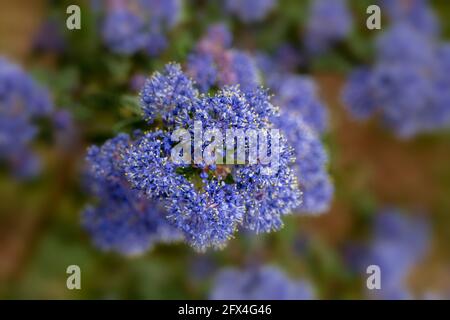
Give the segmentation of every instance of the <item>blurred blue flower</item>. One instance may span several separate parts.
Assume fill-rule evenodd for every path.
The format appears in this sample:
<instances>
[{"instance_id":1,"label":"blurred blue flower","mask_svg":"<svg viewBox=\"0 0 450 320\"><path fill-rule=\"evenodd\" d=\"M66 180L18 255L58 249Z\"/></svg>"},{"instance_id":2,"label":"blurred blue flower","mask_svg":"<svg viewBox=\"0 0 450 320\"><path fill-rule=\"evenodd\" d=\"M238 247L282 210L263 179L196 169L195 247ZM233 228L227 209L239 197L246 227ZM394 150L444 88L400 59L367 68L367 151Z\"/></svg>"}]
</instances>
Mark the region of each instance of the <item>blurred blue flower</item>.
<instances>
[{"instance_id":1,"label":"blurred blue flower","mask_svg":"<svg viewBox=\"0 0 450 320\"><path fill-rule=\"evenodd\" d=\"M430 8L428 0L379 0L382 9L387 12L390 20L395 23L402 22L406 22L421 32L431 35L435 35L439 33L440 27L438 20L434 13Z\"/></svg>"},{"instance_id":2,"label":"blurred blue flower","mask_svg":"<svg viewBox=\"0 0 450 320\"><path fill-rule=\"evenodd\" d=\"M351 74L343 92L342 98L350 113L359 119L367 118L375 114L380 116L385 124L401 138L408 138L418 134L442 128L450 125L450 106L449 102L450 78L448 71L448 55L447 44L441 44L436 39L424 34L404 23L397 23L377 39L377 61L371 68L367 67L359 68Z\"/></svg>"},{"instance_id":3,"label":"blurred blue flower","mask_svg":"<svg viewBox=\"0 0 450 320\"><path fill-rule=\"evenodd\" d=\"M347 4L347 0L316 0L311 2L306 29L305 42L305 46L310 54L315 54L322 53L327 50L336 43L346 38L352 30L353 22L352 16Z\"/></svg>"},{"instance_id":4,"label":"blurred blue flower","mask_svg":"<svg viewBox=\"0 0 450 320\"><path fill-rule=\"evenodd\" d=\"M245 52L230 48L232 40L232 36L228 29L222 24L209 26L207 33L198 43L194 51L189 55L187 63L187 73L195 80L202 92L205 92L214 87L220 87L239 84L242 90L246 91L256 89L260 82L258 69L252 56Z\"/></svg>"},{"instance_id":5,"label":"blurred blue flower","mask_svg":"<svg viewBox=\"0 0 450 320\"><path fill-rule=\"evenodd\" d=\"M127 134L119 134L118 136L106 142L100 147L93 146L89 148L87 159L88 164L87 181L89 190L96 199L96 204L87 206L82 215L82 225L91 236L96 246L105 251L114 251L126 255L136 255L141 254L150 249L155 244L162 242L170 242L182 239L182 235L168 223L165 217L166 213L160 204L156 201L150 201L131 188L125 176L121 158L121 154L132 141Z\"/></svg>"},{"instance_id":6,"label":"blurred blue flower","mask_svg":"<svg viewBox=\"0 0 450 320\"><path fill-rule=\"evenodd\" d=\"M0 57L0 161L6 163L16 176L23 178L34 176L39 170L39 161L32 151L30 144L36 135L38 130L34 123L37 119L49 116L53 109L53 105L50 99L49 92L40 86L27 74L18 66L10 62L4 58Z\"/></svg>"},{"instance_id":7,"label":"blurred blue flower","mask_svg":"<svg viewBox=\"0 0 450 320\"><path fill-rule=\"evenodd\" d=\"M244 270L240 270L232 268L225 268L218 274L210 294L210 299L217 300L309 300L314 298L313 289L309 283L305 281L292 280L285 275L282 271L275 267L271 266L260 266L262 267L251 268Z\"/></svg>"},{"instance_id":8,"label":"blurred blue flower","mask_svg":"<svg viewBox=\"0 0 450 320\"><path fill-rule=\"evenodd\" d=\"M167 47L166 32L174 27L180 21L181 3L179 0L139 0L135 1L113 0L108 0L101 4L93 2L94 11L102 17L101 25L103 41L108 48L115 53L128 55L133 54L143 49L151 56L158 55Z\"/></svg>"},{"instance_id":9,"label":"blurred blue flower","mask_svg":"<svg viewBox=\"0 0 450 320\"><path fill-rule=\"evenodd\" d=\"M408 275L415 266L423 259L429 248L430 242L430 227L427 221L421 217L415 216L408 216L403 212L397 209L387 208L380 212L376 215L373 229L373 237L370 244L364 247L359 248L358 259L352 262L357 264L357 270L364 274L368 265L376 265L380 267L381 273L381 290L370 290L370 297L380 299L410 299L412 295L408 290L406 281Z\"/></svg>"},{"instance_id":10,"label":"blurred blue flower","mask_svg":"<svg viewBox=\"0 0 450 320\"><path fill-rule=\"evenodd\" d=\"M276 5L277 1L275 0L225 0L225 8L230 12L236 15L242 22L246 23L250 23L257 22L262 20L273 10Z\"/></svg>"}]
</instances>

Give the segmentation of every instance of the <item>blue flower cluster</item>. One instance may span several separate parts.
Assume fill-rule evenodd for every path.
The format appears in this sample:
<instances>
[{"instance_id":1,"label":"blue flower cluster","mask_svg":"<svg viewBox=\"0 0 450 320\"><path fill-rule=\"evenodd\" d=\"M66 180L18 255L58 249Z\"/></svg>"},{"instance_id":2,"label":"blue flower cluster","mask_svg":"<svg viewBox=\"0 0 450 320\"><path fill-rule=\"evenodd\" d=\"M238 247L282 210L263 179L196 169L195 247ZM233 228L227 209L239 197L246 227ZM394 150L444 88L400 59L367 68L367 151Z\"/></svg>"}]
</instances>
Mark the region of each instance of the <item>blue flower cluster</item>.
<instances>
[{"instance_id":1,"label":"blue flower cluster","mask_svg":"<svg viewBox=\"0 0 450 320\"><path fill-rule=\"evenodd\" d=\"M343 100L352 115L358 119L365 119L375 114L381 116L383 123L397 134L400 138L408 138L423 132L427 132L448 126L450 122L450 75L449 71L450 51L450 45L441 43L435 38L412 27L410 23L401 21L394 25L377 39L377 60L374 66L360 68L352 73L343 92Z\"/></svg>"},{"instance_id":2,"label":"blue flower cluster","mask_svg":"<svg viewBox=\"0 0 450 320\"><path fill-rule=\"evenodd\" d=\"M108 48L115 53L128 55L143 50L152 56L158 55L167 47L166 32L174 27L180 19L181 8L181 4L179 0L138 0L134 1L116 0L109 0L93 6L102 16L102 22L101 29L103 41Z\"/></svg>"},{"instance_id":3,"label":"blue flower cluster","mask_svg":"<svg viewBox=\"0 0 450 320\"><path fill-rule=\"evenodd\" d=\"M280 128L285 135L287 140L293 147L295 151L296 161L294 166L302 194L302 204L296 211L303 213L316 214L326 212L329 208L333 199L334 189L332 182L327 171L328 157L325 148L316 132L303 119L301 113L290 110L285 111L282 109L280 117L273 119L276 126Z\"/></svg>"},{"instance_id":4,"label":"blue flower cluster","mask_svg":"<svg viewBox=\"0 0 450 320\"><path fill-rule=\"evenodd\" d=\"M296 63L297 59L281 60L276 58L280 54L275 54L275 59L266 55L260 54L257 59L259 65L264 72L266 84L274 91L274 103L281 108L280 116L273 119L274 124L282 130L290 144L294 147L296 158L295 169L303 195L303 202L298 211L304 213L321 213L327 211L332 201L334 189L327 171L328 158L325 148L320 139L320 134L324 133L328 127L328 116L326 108L318 97L316 85L311 78L290 73L286 70L293 70L288 66ZM292 52L290 56L296 56Z\"/></svg>"},{"instance_id":5,"label":"blue flower cluster","mask_svg":"<svg viewBox=\"0 0 450 320\"><path fill-rule=\"evenodd\" d=\"M358 271L364 272L368 265L376 265L380 267L381 271L381 290L371 290L371 297L379 299L411 299L411 295L407 287L406 281L407 277L411 270L426 254L429 247L430 237L430 232L428 223L421 217L408 216L398 209L386 209L376 214L371 244L366 247L362 248L358 259L352 263L357 264Z\"/></svg>"},{"instance_id":6,"label":"blue flower cluster","mask_svg":"<svg viewBox=\"0 0 450 320\"><path fill-rule=\"evenodd\" d=\"M270 165L256 164L212 165L203 160L195 164L177 163L171 158L171 152L177 141L173 141L170 134L176 129L183 128L190 131L191 137L196 135L194 129L196 123L200 122L202 132L214 127L220 130L233 129L269 129L273 127L271 120L278 110L272 105L265 90L257 88L253 91L242 91L236 86L226 86L218 90L215 95L200 95L194 83L183 73L179 65L169 63L162 74L157 72L146 82L141 94L141 103L144 117L149 124L162 123L165 130L154 130L138 136L123 148L111 143L103 147L108 150L109 158L117 159L125 177L132 187L149 201L156 202L166 210L165 219L183 235L185 240L198 251L205 251L208 247L223 248L239 227L257 232L268 232L282 228L282 216L289 213L301 203L301 195L294 172L290 167L294 160L294 153L284 137L280 137L279 165L274 173L268 174ZM94 171L110 171L111 162L97 161L90 164ZM207 147L205 142L200 145L202 155ZM91 153L99 154L95 147ZM94 227L94 233L100 229Z\"/></svg>"},{"instance_id":7,"label":"blue flower cluster","mask_svg":"<svg viewBox=\"0 0 450 320\"><path fill-rule=\"evenodd\" d=\"M242 90L253 90L259 85L259 76L257 67L254 60L249 54L242 51L230 48L232 41L232 36L226 26L220 24L209 27L206 35L199 41L194 52L188 57L187 66L187 72L198 84L203 93L214 87L222 87L226 85L230 85L239 84Z\"/></svg>"},{"instance_id":8,"label":"blue flower cluster","mask_svg":"<svg viewBox=\"0 0 450 320\"><path fill-rule=\"evenodd\" d=\"M225 0L225 8L230 12L236 15L242 22L246 23L250 23L257 22L262 20L273 10L276 5L277 0Z\"/></svg>"},{"instance_id":9,"label":"blue flower cluster","mask_svg":"<svg viewBox=\"0 0 450 320\"><path fill-rule=\"evenodd\" d=\"M38 130L33 122L40 118L49 116L53 109L53 105L49 96L49 92L40 86L27 74L19 67L4 58L0 57L0 161L6 163L11 170L19 177L29 177L35 175L39 169L39 160L31 149L30 144L33 139L36 135Z\"/></svg>"},{"instance_id":10,"label":"blue flower cluster","mask_svg":"<svg viewBox=\"0 0 450 320\"><path fill-rule=\"evenodd\" d=\"M116 252L126 255L135 255L143 253L156 243L177 241L182 239L182 234L170 225L165 218L166 212L157 202L153 202L140 195L137 191L132 189L126 178L122 162L122 154L131 143L131 138L125 134L119 134L118 136L106 142L100 148L95 146L89 147L87 159L89 169L86 175L86 182L89 189L96 199L95 205L89 205L82 214L82 224L92 237L95 245L103 250Z\"/></svg>"},{"instance_id":11,"label":"blue flower cluster","mask_svg":"<svg viewBox=\"0 0 450 320\"><path fill-rule=\"evenodd\" d=\"M218 275L210 294L210 298L214 300L310 300L314 298L313 290L310 284L305 281L296 281L288 278L282 271L275 267L271 266L263 266L244 270L240 270L232 268L223 269Z\"/></svg>"},{"instance_id":12,"label":"blue flower cluster","mask_svg":"<svg viewBox=\"0 0 450 320\"><path fill-rule=\"evenodd\" d=\"M309 53L314 54L322 53L328 49L334 44L342 40L348 36L352 30L353 22L352 16L347 4L347 0L316 0L311 2L311 6L309 12L309 16L305 32L305 46Z\"/></svg>"}]
</instances>

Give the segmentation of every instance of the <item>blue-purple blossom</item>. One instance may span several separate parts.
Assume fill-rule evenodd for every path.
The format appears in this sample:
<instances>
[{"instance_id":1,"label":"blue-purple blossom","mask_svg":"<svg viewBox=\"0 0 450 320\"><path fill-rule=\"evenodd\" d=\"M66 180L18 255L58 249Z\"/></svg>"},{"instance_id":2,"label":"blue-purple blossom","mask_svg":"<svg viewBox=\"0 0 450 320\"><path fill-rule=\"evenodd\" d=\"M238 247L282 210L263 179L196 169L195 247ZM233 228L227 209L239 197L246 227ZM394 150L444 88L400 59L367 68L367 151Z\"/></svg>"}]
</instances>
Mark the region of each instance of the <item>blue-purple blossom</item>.
<instances>
[{"instance_id":1,"label":"blue-purple blossom","mask_svg":"<svg viewBox=\"0 0 450 320\"><path fill-rule=\"evenodd\" d=\"M50 99L49 92L40 86L27 74L19 67L5 59L0 57L0 161L7 164L15 174L20 177L26 177L35 175L39 169L39 160L34 154L30 145L36 135L38 130L34 123L38 119L50 115L53 109L53 105Z\"/></svg>"},{"instance_id":2,"label":"blue-purple blossom","mask_svg":"<svg viewBox=\"0 0 450 320\"><path fill-rule=\"evenodd\" d=\"M381 35L377 42L377 60L373 66L360 68L352 73L343 92L343 100L347 108L356 118L361 119L367 118L373 115L379 115L386 126L395 132L399 137L408 138L423 132L427 132L445 127L450 124L450 106L449 102L450 78L448 71L448 55L447 44L441 44L436 39L422 33L405 23L398 23Z\"/></svg>"},{"instance_id":3,"label":"blue-purple blossom","mask_svg":"<svg viewBox=\"0 0 450 320\"><path fill-rule=\"evenodd\" d=\"M239 84L244 91L253 90L259 85L259 73L255 62L252 56L245 52L230 48L232 37L228 29L221 24L210 26L205 36L198 43L193 53L189 55L187 63L187 73L198 83L199 89L203 92L207 92L210 88Z\"/></svg>"},{"instance_id":4,"label":"blue-purple blossom","mask_svg":"<svg viewBox=\"0 0 450 320\"><path fill-rule=\"evenodd\" d=\"M114 8L107 14L103 22L102 29L102 34L103 40L108 48L115 53L124 54L132 54L143 48L146 44L147 36L144 30L145 24L141 17L130 10L123 8Z\"/></svg>"},{"instance_id":5,"label":"blue-purple blossom","mask_svg":"<svg viewBox=\"0 0 450 320\"><path fill-rule=\"evenodd\" d=\"M365 272L368 265L376 265L380 267L381 273L381 289L370 291L370 297L380 299L410 299L411 295L407 285L407 278L412 269L423 259L430 245L430 234L429 225L424 218L417 216L410 216L398 209L386 209L376 214L373 232L373 237L370 243L363 247L359 248L357 255L358 259L351 261L359 272Z\"/></svg>"},{"instance_id":6,"label":"blue-purple blossom","mask_svg":"<svg viewBox=\"0 0 450 320\"><path fill-rule=\"evenodd\" d=\"M318 96L317 87L314 81L309 77L290 74L285 74L284 76L280 76L275 79L269 80L275 93L274 102L284 110L298 114L313 130L320 134L324 133L328 127L328 115L326 107Z\"/></svg>"},{"instance_id":7,"label":"blue-purple blossom","mask_svg":"<svg viewBox=\"0 0 450 320\"><path fill-rule=\"evenodd\" d=\"M92 238L95 245L104 251L114 251L126 255L134 255L141 254L159 242L170 242L182 239L181 233L171 226L166 219L166 212L157 201L151 201L144 197L137 191L132 189L126 179L121 158L124 151L131 143L130 137L125 134L119 134L118 136L105 142L101 147L93 146L88 150L87 163L88 161L87 183L89 189L96 199L96 203L85 208L82 217L82 224Z\"/></svg>"},{"instance_id":8,"label":"blue-purple blossom","mask_svg":"<svg viewBox=\"0 0 450 320\"><path fill-rule=\"evenodd\" d=\"M305 45L308 51L312 54L322 53L338 42L346 38L352 30L353 20L346 0L316 0L311 2L311 6L309 12L309 16L305 32Z\"/></svg>"},{"instance_id":9,"label":"blue-purple blossom","mask_svg":"<svg viewBox=\"0 0 450 320\"><path fill-rule=\"evenodd\" d=\"M309 300L314 298L314 294L312 286L307 281L290 279L286 274L276 267L270 266L262 266L242 270L231 268L226 268L220 271L216 278L210 293L210 299L217 300Z\"/></svg>"},{"instance_id":10,"label":"blue-purple blossom","mask_svg":"<svg viewBox=\"0 0 450 320\"><path fill-rule=\"evenodd\" d=\"M97 14L102 14L101 27L103 41L108 48L115 53L129 55L144 50L151 56L158 55L167 47L166 32L171 29L179 22L181 9L181 4L179 0L138 0L134 1L114 0L108 0L101 4L96 4L96 8Z\"/></svg>"},{"instance_id":11,"label":"blue-purple blossom","mask_svg":"<svg viewBox=\"0 0 450 320\"><path fill-rule=\"evenodd\" d=\"M236 15L242 22L247 23L257 22L262 20L273 10L276 5L277 0L224 0L226 9L230 12Z\"/></svg>"},{"instance_id":12,"label":"blue-purple blossom","mask_svg":"<svg viewBox=\"0 0 450 320\"><path fill-rule=\"evenodd\" d=\"M167 211L167 219L183 233L185 240L197 250L202 251L209 247L222 248L240 227L259 232L268 232L282 228L281 217L300 205L300 192L294 172L289 166L294 160L294 153L284 137L280 138L280 149L279 165L272 174L266 174L268 167L259 163L252 165L209 165L203 161L195 165L187 164L177 164L170 159L170 151L174 144L168 133L158 131L145 134L130 147L124 155L126 176L133 186L151 199L158 199L163 203ZM195 85L181 70L180 66L169 63L163 73L155 73L146 83L141 93L142 108L146 119L150 124L157 119L162 119L166 129L171 130L182 128L188 129L192 137L195 123L199 122L203 131L209 128L228 129L268 129L272 127L271 118L276 115L277 109L271 104L266 91L262 89L244 92L236 86L222 88L213 95L200 95ZM206 145L202 145L203 152Z\"/></svg>"},{"instance_id":13,"label":"blue-purple blossom","mask_svg":"<svg viewBox=\"0 0 450 320\"><path fill-rule=\"evenodd\" d=\"M392 22L399 23L397 22L407 23L421 32L430 35L435 35L439 33L440 27L438 20L436 16L430 7L428 0L378 0L384 13L385 11Z\"/></svg>"},{"instance_id":14,"label":"blue-purple blossom","mask_svg":"<svg viewBox=\"0 0 450 320\"><path fill-rule=\"evenodd\" d=\"M286 137L289 144L293 146L296 160L293 169L297 176L302 194L302 204L296 211L303 213L322 213L328 210L333 197L334 189L327 170L328 157L325 148L316 132L303 120L301 112L290 110L283 110L280 116L273 119L274 124L282 130Z\"/></svg>"}]
</instances>

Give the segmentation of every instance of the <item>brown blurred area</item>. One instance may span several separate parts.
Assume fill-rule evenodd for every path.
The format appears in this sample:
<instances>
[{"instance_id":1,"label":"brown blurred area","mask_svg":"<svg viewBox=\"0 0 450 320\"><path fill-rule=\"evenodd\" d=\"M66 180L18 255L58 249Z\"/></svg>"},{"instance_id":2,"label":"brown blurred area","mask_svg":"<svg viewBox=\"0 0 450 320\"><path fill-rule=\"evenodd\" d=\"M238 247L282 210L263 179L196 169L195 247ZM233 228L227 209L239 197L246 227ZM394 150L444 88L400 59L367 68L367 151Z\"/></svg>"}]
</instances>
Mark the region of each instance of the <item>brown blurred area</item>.
<instances>
[{"instance_id":1,"label":"brown blurred area","mask_svg":"<svg viewBox=\"0 0 450 320\"><path fill-rule=\"evenodd\" d=\"M32 43L31 39L40 24L41 18L46 6L46 0L0 0L0 53L16 61L24 61L31 47Z\"/></svg>"}]
</instances>

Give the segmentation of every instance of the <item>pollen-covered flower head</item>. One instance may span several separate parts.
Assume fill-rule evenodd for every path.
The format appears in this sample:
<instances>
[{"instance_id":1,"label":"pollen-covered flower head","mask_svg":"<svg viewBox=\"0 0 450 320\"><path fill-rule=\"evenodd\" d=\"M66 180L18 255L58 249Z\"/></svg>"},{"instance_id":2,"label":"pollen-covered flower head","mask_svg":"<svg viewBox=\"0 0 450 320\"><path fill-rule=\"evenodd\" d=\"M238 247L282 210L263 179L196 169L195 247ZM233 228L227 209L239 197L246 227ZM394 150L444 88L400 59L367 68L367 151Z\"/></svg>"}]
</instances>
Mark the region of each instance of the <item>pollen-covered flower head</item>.
<instances>
[{"instance_id":1,"label":"pollen-covered flower head","mask_svg":"<svg viewBox=\"0 0 450 320\"><path fill-rule=\"evenodd\" d=\"M264 136L272 147L280 146L277 166L260 162L252 163L234 163L235 157L230 164L224 154L227 144L226 135L250 132L246 130L264 130L268 132L274 127L270 119L277 114L277 109L271 103L266 91L261 88L250 91L241 91L238 86L224 87L212 95L199 94L195 84L182 71L179 65L168 64L163 73L155 73L146 83L141 93L142 107L146 120L151 124L160 119L167 131L149 132L138 139L124 154L125 169L128 179L135 188L146 194L148 198L160 200L166 207L168 220L184 234L186 241L199 251L203 251L209 247L222 248L239 228L245 228L258 232L267 232L278 229L282 226L281 217L300 204L300 193L294 172L289 166L294 160L292 149L283 136L269 135ZM179 163L174 161L172 152L180 140L174 140L171 133L182 128L188 137L187 148L183 150L183 155L188 155L189 161ZM212 140L205 141L201 140L208 130L217 130L221 135L214 135L214 141L218 142L214 159L221 158L219 162L210 162L206 152ZM248 156L250 139L254 136L246 136L243 145L244 154ZM268 155L276 154L275 149L270 148ZM262 140L257 140L258 146L262 145ZM195 150L191 154L191 146Z\"/></svg>"}]
</instances>

